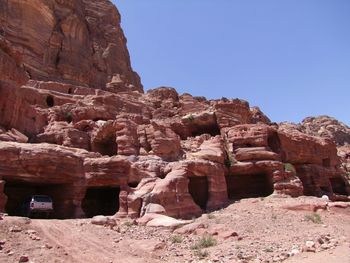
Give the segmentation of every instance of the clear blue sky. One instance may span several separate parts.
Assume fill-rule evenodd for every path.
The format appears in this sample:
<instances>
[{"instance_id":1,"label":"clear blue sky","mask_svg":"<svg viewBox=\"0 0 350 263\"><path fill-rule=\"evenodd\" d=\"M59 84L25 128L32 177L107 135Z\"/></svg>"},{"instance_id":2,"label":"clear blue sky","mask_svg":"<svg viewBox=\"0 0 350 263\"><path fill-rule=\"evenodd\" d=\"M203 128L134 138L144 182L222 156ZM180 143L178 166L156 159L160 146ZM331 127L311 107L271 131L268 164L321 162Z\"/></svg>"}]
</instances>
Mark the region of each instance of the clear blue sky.
<instances>
[{"instance_id":1,"label":"clear blue sky","mask_svg":"<svg viewBox=\"0 0 350 263\"><path fill-rule=\"evenodd\" d=\"M186 92L211 98L239 98L247 100L251 106L258 106L274 121L301 121L304 117L325 114L335 117L349 125L350 121L349 109L350 91L350 0L190 0L114 0L122 16L122 26L128 41L128 46L132 61L133 68L140 74L145 90L161 86L170 86L176 88L180 94Z\"/></svg>"}]
</instances>

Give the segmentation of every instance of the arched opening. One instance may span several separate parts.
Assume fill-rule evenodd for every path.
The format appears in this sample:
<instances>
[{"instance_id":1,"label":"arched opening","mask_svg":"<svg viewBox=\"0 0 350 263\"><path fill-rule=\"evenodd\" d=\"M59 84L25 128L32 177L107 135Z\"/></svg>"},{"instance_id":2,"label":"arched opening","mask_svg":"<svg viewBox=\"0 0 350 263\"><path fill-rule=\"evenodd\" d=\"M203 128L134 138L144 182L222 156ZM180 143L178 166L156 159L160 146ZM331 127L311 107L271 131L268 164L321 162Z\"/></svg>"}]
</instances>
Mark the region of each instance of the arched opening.
<instances>
[{"instance_id":1,"label":"arched opening","mask_svg":"<svg viewBox=\"0 0 350 263\"><path fill-rule=\"evenodd\" d=\"M296 169L296 173L298 177L301 181L303 186L303 194L307 196L318 196L321 194L321 190L319 184L317 184L315 178L319 178L319 172L316 168L316 171L312 166L306 165L293 165Z\"/></svg>"},{"instance_id":2,"label":"arched opening","mask_svg":"<svg viewBox=\"0 0 350 263\"><path fill-rule=\"evenodd\" d=\"M207 205L208 197L208 178L205 176L197 176L193 177L189 177L189 183L188 188L191 195L194 201L201 209L205 210Z\"/></svg>"},{"instance_id":3,"label":"arched opening","mask_svg":"<svg viewBox=\"0 0 350 263\"><path fill-rule=\"evenodd\" d=\"M48 107L53 107L54 105L54 100L53 96L49 95L48 95L46 99L46 103Z\"/></svg>"},{"instance_id":4,"label":"arched opening","mask_svg":"<svg viewBox=\"0 0 350 263\"><path fill-rule=\"evenodd\" d=\"M267 174L263 173L257 173L259 174L236 175L230 175L226 176L226 181L227 187L228 197L233 200L246 198L265 197L271 195L273 192L273 186L271 177Z\"/></svg>"},{"instance_id":5,"label":"arched opening","mask_svg":"<svg viewBox=\"0 0 350 263\"><path fill-rule=\"evenodd\" d=\"M68 90L68 94L72 94L72 88L69 88Z\"/></svg>"},{"instance_id":6,"label":"arched opening","mask_svg":"<svg viewBox=\"0 0 350 263\"><path fill-rule=\"evenodd\" d=\"M66 209L65 202L67 199L67 194L64 189L68 185L56 184L51 184L31 183L15 181L6 181L4 189L4 194L8 197L6 205L5 210L9 215L14 216L28 216L28 205L29 205L26 201L32 197L32 196L43 195L49 196L52 200L53 206L53 211L50 212L50 218L64 218L68 217ZM42 213L38 210L30 214L32 216L45 216L46 210Z\"/></svg>"},{"instance_id":7,"label":"arched opening","mask_svg":"<svg viewBox=\"0 0 350 263\"><path fill-rule=\"evenodd\" d=\"M88 188L85 195L84 199L82 201L82 209L87 217L92 217L98 215L106 215L104 216L113 215L119 210L119 199L120 187L94 187L92 188Z\"/></svg>"},{"instance_id":8,"label":"arched opening","mask_svg":"<svg viewBox=\"0 0 350 263\"><path fill-rule=\"evenodd\" d=\"M193 128L192 127L191 133L191 137L194 137L199 136L205 134L210 134L211 136L215 136L220 135L220 130L217 124L215 123L216 124L209 125L197 126Z\"/></svg>"},{"instance_id":9,"label":"arched opening","mask_svg":"<svg viewBox=\"0 0 350 263\"><path fill-rule=\"evenodd\" d=\"M113 134L108 137L102 139L102 140L95 142L94 147L94 151L97 152L102 153L100 154L105 155L112 156L117 155L118 149L118 147L116 141L116 136L117 135Z\"/></svg>"},{"instance_id":10,"label":"arched opening","mask_svg":"<svg viewBox=\"0 0 350 263\"><path fill-rule=\"evenodd\" d=\"M348 193L346 189L346 185L344 180L341 178L330 178L330 182L334 193L336 194L343 195L348 195Z\"/></svg>"}]
</instances>

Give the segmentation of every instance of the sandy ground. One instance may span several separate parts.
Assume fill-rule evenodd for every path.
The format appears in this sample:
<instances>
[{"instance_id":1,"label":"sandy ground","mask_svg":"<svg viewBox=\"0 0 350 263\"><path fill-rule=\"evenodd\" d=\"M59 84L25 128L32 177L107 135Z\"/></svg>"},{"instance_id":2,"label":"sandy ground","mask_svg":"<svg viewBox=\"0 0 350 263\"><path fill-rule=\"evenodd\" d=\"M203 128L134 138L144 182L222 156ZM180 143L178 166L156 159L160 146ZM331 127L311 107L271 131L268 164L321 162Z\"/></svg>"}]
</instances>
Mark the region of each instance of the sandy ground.
<instances>
[{"instance_id":1,"label":"sandy ground","mask_svg":"<svg viewBox=\"0 0 350 263\"><path fill-rule=\"evenodd\" d=\"M269 198L246 199L236 202L222 209L193 220L186 231L182 228L173 229L157 227L149 227L137 225L129 219L122 219L115 227L92 225L89 219L61 220L54 220L32 219L5 216L4 220L0 220L0 262L19 262L21 256L28 256L28 262L149 262L280 262L295 263L299 262L314 263L327 262L350 263L350 208L332 208L315 212L311 211L315 206L311 205L320 202L315 198ZM208 238L213 242L207 247L201 247L204 236ZM292 206L293 210L285 209Z\"/></svg>"}]
</instances>

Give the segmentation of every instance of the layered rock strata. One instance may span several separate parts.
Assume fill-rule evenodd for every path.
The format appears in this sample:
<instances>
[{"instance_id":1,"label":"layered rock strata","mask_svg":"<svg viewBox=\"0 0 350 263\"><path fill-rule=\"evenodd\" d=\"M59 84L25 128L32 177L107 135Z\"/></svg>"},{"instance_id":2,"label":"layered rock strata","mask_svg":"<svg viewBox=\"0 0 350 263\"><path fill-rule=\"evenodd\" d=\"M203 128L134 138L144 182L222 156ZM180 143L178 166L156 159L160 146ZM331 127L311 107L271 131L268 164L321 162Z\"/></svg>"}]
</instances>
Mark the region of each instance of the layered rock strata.
<instances>
[{"instance_id":1,"label":"layered rock strata","mask_svg":"<svg viewBox=\"0 0 350 263\"><path fill-rule=\"evenodd\" d=\"M138 76L131 69L125 38L120 28L120 17L118 12L108 0L57 1L20 1L11 0L0 3L0 210L16 215L23 199L32 194L47 194L53 198L55 205L55 218L90 217L98 214L137 217L150 213L161 213L180 218L190 218L206 211L220 208L232 200L276 194L284 194L293 196L326 194L332 198L346 197L349 192L348 184L344 178L335 144L329 140L308 135L297 130L274 124L257 108L250 108L248 102L237 99L208 100L203 97L195 97L189 94L178 94L174 88L162 87L143 93Z\"/></svg>"}]
</instances>

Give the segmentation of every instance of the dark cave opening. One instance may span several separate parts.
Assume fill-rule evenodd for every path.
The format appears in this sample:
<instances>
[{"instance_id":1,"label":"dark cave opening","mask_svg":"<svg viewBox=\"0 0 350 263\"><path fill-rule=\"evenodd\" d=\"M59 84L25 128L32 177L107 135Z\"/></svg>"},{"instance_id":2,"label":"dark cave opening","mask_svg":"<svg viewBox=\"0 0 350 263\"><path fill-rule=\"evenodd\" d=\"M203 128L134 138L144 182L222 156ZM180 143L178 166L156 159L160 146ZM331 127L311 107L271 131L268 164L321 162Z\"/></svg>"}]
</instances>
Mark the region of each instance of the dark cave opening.
<instances>
[{"instance_id":1,"label":"dark cave opening","mask_svg":"<svg viewBox=\"0 0 350 263\"><path fill-rule=\"evenodd\" d=\"M271 195L273 192L273 186L271 177L268 174L260 173L258 174L236 175L230 175L226 176L226 181L227 187L228 197L233 200L246 198L265 197Z\"/></svg>"},{"instance_id":2,"label":"dark cave opening","mask_svg":"<svg viewBox=\"0 0 350 263\"><path fill-rule=\"evenodd\" d=\"M276 153L280 153L281 149L281 143L277 132L273 132L268 138L268 144L272 151Z\"/></svg>"},{"instance_id":3,"label":"dark cave opening","mask_svg":"<svg viewBox=\"0 0 350 263\"><path fill-rule=\"evenodd\" d=\"M95 152L98 152L104 155L112 156L117 155L118 151L118 147L116 141L116 135L114 134L107 137L102 139L102 140L95 143Z\"/></svg>"},{"instance_id":4,"label":"dark cave opening","mask_svg":"<svg viewBox=\"0 0 350 263\"><path fill-rule=\"evenodd\" d=\"M118 212L119 208L119 199L120 187L94 187L92 188L88 188L86 192L85 196L82 202L82 209L84 212L86 217L90 218L97 215L103 215L108 216L113 215Z\"/></svg>"},{"instance_id":5,"label":"dark cave opening","mask_svg":"<svg viewBox=\"0 0 350 263\"><path fill-rule=\"evenodd\" d=\"M137 187L139 183L140 182L129 182L128 185L130 188L137 188Z\"/></svg>"},{"instance_id":6,"label":"dark cave opening","mask_svg":"<svg viewBox=\"0 0 350 263\"><path fill-rule=\"evenodd\" d=\"M191 137L194 137L199 136L205 134L209 134L212 136L216 136L221 134L220 129L216 123L214 123L210 125L200 125L194 126L191 130Z\"/></svg>"},{"instance_id":7,"label":"dark cave opening","mask_svg":"<svg viewBox=\"0 0 350 263\"><path fill-rule=\"evenodd\" d=\"M205 176L198 176L194 177L189 177L189 182L188 186L189 192L191 195L194 201L201 209L205 210L207 205L209 195L208 190L208 178Z\"/></svg>"},{"instance_id":8,"label":"dark cave opening","mask_svg":"<svg viewBox=\"0 0 350 263\"><path fill-rule=\"evenodd\" d=\"M48 107L53 107L55 103L54 104L54 100L53 96L49 95L48 95L46 99L46 103Z\"/></svg>"},{"instance_id":9,"label":"dark cave opening","mask_svg":"<svg viewBox=\"0 0 350 263\"><path fill-rule=\"evenodd\" d=\"M66 185L58 184L45 184L31 183L12 181L7 181L5 185L4 192L8 198L6 205L5 210L9 215L14 216L27 216L25 209L25 200L29 198L34 195L46 195L52 198L53 205L54 210L49 217L56 218L65 218L66 212L64 207L65 197L65 193L64 189Z\"/></svg>"},{"instance_id":10,"label":"dark cave opening","mask_svg":"<svg viewBox=\"0 0 350 263\"><path fill-rule=\"evenodd\" d=\"M348 195L347 188L346 190L346 185L345 181L341 178L331 178L329 179L334 193L336 194L343 195Z\"/></svg>"}]
</instances>

